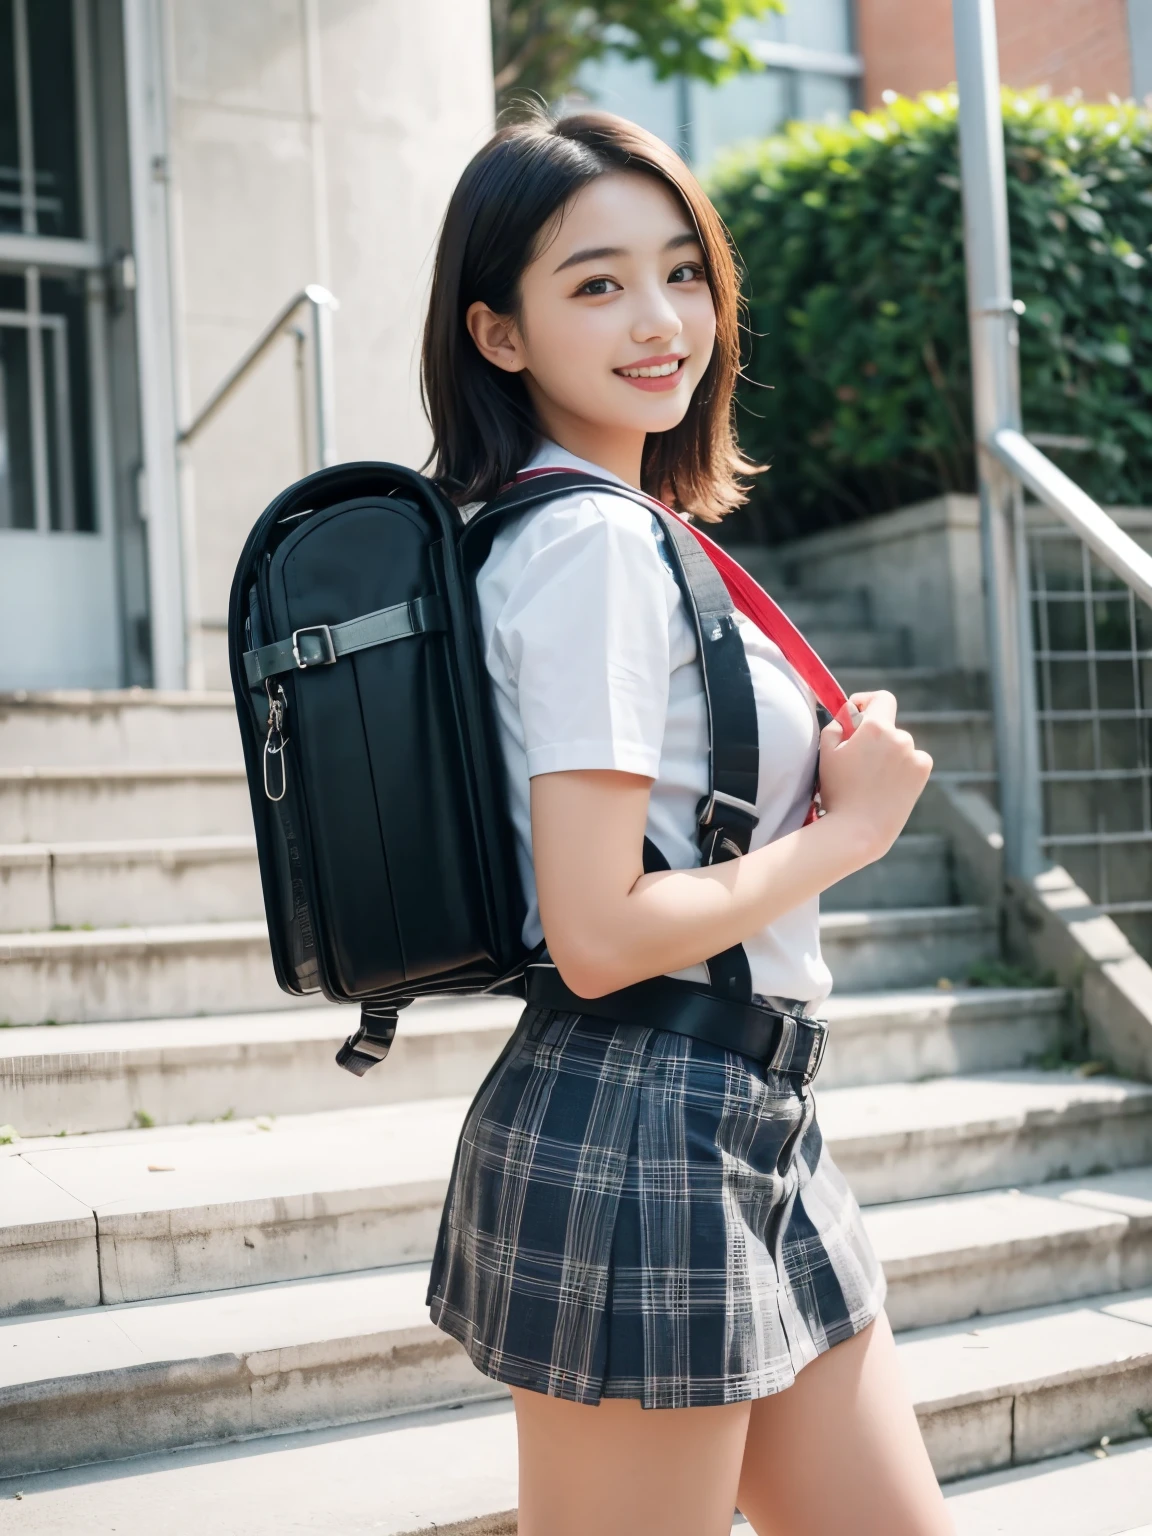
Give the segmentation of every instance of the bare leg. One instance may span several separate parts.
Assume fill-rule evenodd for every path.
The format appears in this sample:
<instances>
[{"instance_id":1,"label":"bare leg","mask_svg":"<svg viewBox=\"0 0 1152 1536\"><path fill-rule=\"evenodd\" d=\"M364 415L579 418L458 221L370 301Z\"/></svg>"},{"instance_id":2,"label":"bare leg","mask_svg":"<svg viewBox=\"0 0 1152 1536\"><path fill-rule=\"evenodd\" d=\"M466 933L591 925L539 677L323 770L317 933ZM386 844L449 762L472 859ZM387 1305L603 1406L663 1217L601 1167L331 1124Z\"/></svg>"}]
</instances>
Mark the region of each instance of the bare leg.
<instances>
[{"instance_id":1,"label":"bare leg","mask_svg":"<svg viewBox=\"0 0 1152 1536\"><path fill-rule=\"evenodd\" d=\"M888 1318L883 1312L872 1325L809 1363L786 1391L753 1401L737 1503L758 1536L924 1536L954 1536L954 1529L930 1463L901 1370Z\"/></svg>"},{"instance_id":2,"label":"bare leg","mask_svg":"<svg viewBox=\"0 0 1152 1536\"><path fill-rule=\"evenodd\" d=\"M730 1533L751 1404L747 1402L711 1407L644 1410L636 1399L608 1399L597 1405L576 1404L538 1392L513 1388L519 1447L519 1536L722 1536Z\"/></svg>"}]
</instances>

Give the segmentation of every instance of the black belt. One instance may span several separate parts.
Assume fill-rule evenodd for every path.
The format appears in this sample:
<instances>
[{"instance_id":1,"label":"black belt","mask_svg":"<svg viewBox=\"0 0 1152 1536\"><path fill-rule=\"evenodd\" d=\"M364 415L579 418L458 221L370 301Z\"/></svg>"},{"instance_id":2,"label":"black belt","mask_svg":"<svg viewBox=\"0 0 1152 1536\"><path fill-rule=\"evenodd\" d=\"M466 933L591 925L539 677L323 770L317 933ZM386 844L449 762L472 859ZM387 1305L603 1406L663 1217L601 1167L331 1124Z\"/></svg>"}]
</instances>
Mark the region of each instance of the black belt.
<instances>
[{"instance_id":1,"label":"black belt","mask_svg":"<svg viewBox=\"0 0 1152 1536\"><path fill-rule=\"evenodd\" d=\"M526 971L528 1004L551 1010L574 1013L678 1033L754 1058L773 1071L799 1074L806 1085L819 1070L827 1038L827 1024L822 1020L785 1014L761 1004L732 1001L699 988L692 983L666 977L652 978L597 998L583 998L567 987L553 964L531 964Z\"/></svg>"}]
</instances>

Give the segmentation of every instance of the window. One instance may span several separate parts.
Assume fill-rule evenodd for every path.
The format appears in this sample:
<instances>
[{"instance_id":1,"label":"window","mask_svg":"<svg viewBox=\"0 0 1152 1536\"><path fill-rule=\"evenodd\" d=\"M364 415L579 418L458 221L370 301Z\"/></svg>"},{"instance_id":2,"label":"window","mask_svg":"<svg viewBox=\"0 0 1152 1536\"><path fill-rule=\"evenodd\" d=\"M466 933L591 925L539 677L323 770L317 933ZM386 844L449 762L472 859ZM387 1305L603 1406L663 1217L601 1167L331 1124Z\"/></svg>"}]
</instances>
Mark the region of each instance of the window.
<instances>
[{"instance_id":1,"label":"window","mask_svg":"<svg viewBox=\"0 0 1152 1536\"><path fill-rule=\"evenodd\" d=\"M863 72L862 62L852 51L851 0L792 0L788 14L771 16L748 26L745 33L765 64L763 72L740 76L714 89L690 80L656 81L649 65L611 58L585 68L578 79L580 93L602 107L637 121L676 147L704 173L722 149L775 132L789 119L843 119L856 104L857 84Z\"/></svg>"},{"instance_id":2,"label":"window","mask_svg":"<svg viewBox=\"0 0 1152 1536\"><path fill-rule=\"evenodd\" d=\"M0 231L77 238L81 235L73 15L72 0L0 0Z\"/></svg>"},{"instance_id":3,"label":"window","mask_svg":"<svg viewBox=\"0 0 1152 1536\"><path fill-rule=\"evenodd\" d=\"M86 10L77 0L0 0L0 529L90 532L96 527L90 458L90 388L88 275L92 256L82 239L85 229L78 120L77 32L84 29Z\"/></svg>"}]
</instances>

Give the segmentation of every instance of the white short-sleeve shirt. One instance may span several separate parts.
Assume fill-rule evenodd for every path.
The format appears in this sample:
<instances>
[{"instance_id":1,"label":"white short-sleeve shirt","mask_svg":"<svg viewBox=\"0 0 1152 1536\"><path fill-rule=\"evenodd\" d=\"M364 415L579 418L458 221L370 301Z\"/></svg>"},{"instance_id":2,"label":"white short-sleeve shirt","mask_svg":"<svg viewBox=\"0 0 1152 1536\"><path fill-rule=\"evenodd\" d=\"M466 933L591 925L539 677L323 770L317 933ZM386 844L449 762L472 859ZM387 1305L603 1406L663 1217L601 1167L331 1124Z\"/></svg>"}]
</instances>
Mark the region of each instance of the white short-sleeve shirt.
<instances>
[{"instance_id":1,"label":"white short-sleeve shirt","mask_svg":"<svg viewBox=\"0 0 1152 1536\"><path fill-rule=\"evenodd\" d=\"M708 789L708 720L693 626L662 547L665 535L658 519L633 500L598 491L576 491L510 519L498 532L477 581L483 645L494 694L527 912L522 937L531 946L542 938L532 859L529 782L534 775L575 769L614 769L652 778L646 833L675 868L697 867L696 806ZM757 704L760 751L755 849L802 825L809 807L820 736L814 697L773 642L738 614ZM818 898L812 897L744 941L755 994L803 1001L816 1008L833 985L820 951ZM606 480L619 478L547 441L524 468L549 467L584 470ZM672 974L706 982L706 968L700 964Z\"/></svg>"}]
</instances>

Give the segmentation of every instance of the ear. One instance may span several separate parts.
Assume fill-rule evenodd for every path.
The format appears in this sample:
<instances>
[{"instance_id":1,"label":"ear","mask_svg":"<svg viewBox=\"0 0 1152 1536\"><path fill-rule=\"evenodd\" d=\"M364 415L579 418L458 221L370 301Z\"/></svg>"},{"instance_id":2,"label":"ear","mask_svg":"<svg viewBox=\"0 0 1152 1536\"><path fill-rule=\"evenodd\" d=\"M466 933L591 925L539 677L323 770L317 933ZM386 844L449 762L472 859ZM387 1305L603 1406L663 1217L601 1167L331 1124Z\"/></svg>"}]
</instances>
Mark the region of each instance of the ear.
<instances>
[{"instance_id":1,"label":"ear","mask_svg":"<svg viewBox=\"0 0 1152 1536\"><path fill-rule=\"evenodd\" d=\"M477 301L468 307L465 318L467 329L482 356L489 362L505 371L512 372L521 371L527 366L518 332L514 320L510 317L496 315L485 303Z\"/></svg>"}]
</instances>

